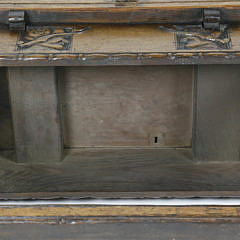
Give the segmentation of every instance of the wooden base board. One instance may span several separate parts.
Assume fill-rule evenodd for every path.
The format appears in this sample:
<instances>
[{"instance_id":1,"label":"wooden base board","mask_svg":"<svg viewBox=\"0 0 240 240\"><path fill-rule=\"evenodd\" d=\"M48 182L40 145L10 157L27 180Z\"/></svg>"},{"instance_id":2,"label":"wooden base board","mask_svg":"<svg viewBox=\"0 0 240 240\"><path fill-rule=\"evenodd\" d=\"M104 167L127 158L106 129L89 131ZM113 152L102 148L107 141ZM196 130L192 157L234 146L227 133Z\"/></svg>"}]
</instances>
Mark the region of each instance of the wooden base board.
<instances>
[{"instance_id":1,"label":"wooden base board","mask_svg":"<svg viewBox=\"0 0 240 240\"><path fill-rule=\"evenodd\" d=\"M143 223L156 222L160 223L173 222L179 222L186 223L190 222L201 223L239 223L240 221L239 206L116 206L118 205L112 206L80 205L53 205L23 206L14 205L10 206L0 206L0 212L1 216L0 223L32 223L59 224L106 223L122 223L126 222L131 223Z\"/></svg>"},{"instance_id":2,"label":"wooden base board","mask_svg":"<svg viewBox=\"0 0 240 240\"><path fill-rule=\"evenodd\" d=\"M221 192L227 191L220 196L239 196L235 191L239 191L240 177L240 164L236 162L193 162L191 150L152 149L148 150L139 149L125 150L103 150L95 151L83 150L82 152L76 151L69 153L61 163L45 163L18 164L3 158L0 161L1 166L0 179L0 192L3 193L2 197L6 198L8 193L15 199L19 193L19 198L24 195L31 198L31 194L26 194L33 192L32 198L51 197L51 192L53 192L52 197L65 197L64 192L67 192L66 197L94 197L94 191L98 195L104 197L104 192L107 192L106 197L117 196L129 196L134 197L134 191L137 197L146 196L157 197L164 193L167 196L174 196L174 192L182 191L182 197L185 191L189 192L188 195L199 196L203 190L205 196L209 192L216 196Z\"/></svg>"}]
</instances>

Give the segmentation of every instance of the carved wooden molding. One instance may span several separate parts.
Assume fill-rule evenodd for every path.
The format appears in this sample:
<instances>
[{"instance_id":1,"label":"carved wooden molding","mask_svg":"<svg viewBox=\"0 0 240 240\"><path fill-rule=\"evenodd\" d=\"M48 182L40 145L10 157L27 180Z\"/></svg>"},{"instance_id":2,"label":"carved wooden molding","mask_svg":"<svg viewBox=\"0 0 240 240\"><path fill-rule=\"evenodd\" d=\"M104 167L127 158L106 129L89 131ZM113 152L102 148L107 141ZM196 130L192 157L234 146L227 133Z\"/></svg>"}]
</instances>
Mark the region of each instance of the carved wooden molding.
<instances>
[{"instance_id":1,"label":"carved wooden molding","mask_svg":"<svg viewBox=\"0 0 240 240\"><path fill-rule=\"evenodd\" d=\"M88 26L68 26L58 27L54 26L34 27L27 28L27 31L23 33L18 33L0 30L0 66L29 65L98 65L122 65L127 64L138 65L151 64L155 65L166 64L198 64L221 63L231 64L240 63L240 28L236 27L228 29L224 27L217 31L205 30L196 26L184 26L184 29L174 26L170 29L165 27L159 27L159 25L92 25Z\"/></svg>"},{"instance_id":2,"label":"carved wooden molding","mask_svg":"<svg viewBox=\"0 0 240 240\"><path fill-rule=\"evenodd\" d=\"M0 54L0 66L19 65L40 65L45 64L56 65L60 64L67 65L75 64L76 65L115 65L124 64L124 60L129 64L134 64L138 65L147 64L152 64L156 65L165 64L195 64L224 63L229 64L227 63L240 64L240 51L236 52L219 52L213 51L211 52L164 52L142 53L113 53L109 54L103 53L88 53L90 54L82 53L38 53L32 53Z\"/></svg>"}]
</instances>

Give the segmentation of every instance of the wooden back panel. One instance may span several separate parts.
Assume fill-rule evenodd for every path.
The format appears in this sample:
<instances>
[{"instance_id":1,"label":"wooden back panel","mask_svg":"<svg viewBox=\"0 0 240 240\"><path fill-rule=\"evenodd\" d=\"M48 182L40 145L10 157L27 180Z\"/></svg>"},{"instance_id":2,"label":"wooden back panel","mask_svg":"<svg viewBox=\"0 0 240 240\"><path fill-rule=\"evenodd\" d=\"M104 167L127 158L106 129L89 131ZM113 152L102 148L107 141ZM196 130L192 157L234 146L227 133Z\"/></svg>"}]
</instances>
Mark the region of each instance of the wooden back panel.
<instances>
[{"instance_id":1,"label":"wooden back panel","mask_svg":"<svg viewBox=\"0 0 240 240\"><path fill-rule=\"evenodd\" d=\"M85 67L65 68L63 79L61 81L61 92L63 116L64 142L67 147L75 147L118 146L133 147L144 146L167 147L187 147L191 146L192 132L192 98L193 66L188 66L121 66L116 67Z\"/></svg>"}]
</instances>

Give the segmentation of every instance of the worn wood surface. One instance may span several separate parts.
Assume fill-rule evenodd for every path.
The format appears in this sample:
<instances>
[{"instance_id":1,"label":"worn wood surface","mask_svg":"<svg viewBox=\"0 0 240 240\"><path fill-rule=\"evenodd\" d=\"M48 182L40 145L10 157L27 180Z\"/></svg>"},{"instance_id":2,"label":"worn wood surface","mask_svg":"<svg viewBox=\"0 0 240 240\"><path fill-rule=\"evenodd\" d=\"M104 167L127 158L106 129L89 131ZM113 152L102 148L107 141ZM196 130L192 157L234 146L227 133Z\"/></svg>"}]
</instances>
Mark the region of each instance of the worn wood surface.
<instances>
[{"instance_id":1,"label":"worn wood surface","mask_svg":"<svg viewBox=\"0 0 240 240\"><path fill-rule=\"evenodd\" d=\"M11 112L9 99L8 88L7 73L7 69L3 68L0 68L0 118L0 149L2 150L6 150L13 149L14 145L14 141L12 125L11 116Z\"/></svg>"},{"instance_id":2,"label":"worn wood surface","mask_svg":"<svg viewBox=\"0 0 240 240\"><path fill-rule=\"evenodd\" d=\"M160 237L165 240L172 239L198 239L205 240L216 238L222 240L230 237L232 240L239 239L239 206L147 206L98 206L94 205L84 206L70 205L22 206L15 205L11 206L1 206L0 211L1 216L0 223L0 235L2 239L20 239L80 239L118 239L156 239Z\"/></svg>"},{"instance_id":3,"label":"worn wood surface","mask_svg":"<svg viewBox=\"0 0 240 240\"><path fill-rule=\"evenodd\" d=\"M238 138L239 133L238 92L238 71L237 66L210 66L205 68L201 66L198 71L197 100L197 109L196 122L198 127L202 132L196 134L195 144L199 142L200 149L195 148L199 162L194 162L190 149L133 149L129 150L111 149L83 149L79 152L69 152L63 162L58 164L54 163L41 164L37 163L29 164L17 164L1 157L0 186L0 192L9 193L20 193L35 192L35 194L46 192L62 192L78 192L108 192L108 196L114 192L123 192L186 191L239 191L240 177L239 153ZM44 82L45 78L43 76L39 84ZM29 84L22 89L26 90ZM206 163L200 160L207 160Z\"/></svg>"},{"instance_id":4,"label":"worn wood surface","mask_svg":"<svg viewBox=\"0 0 240 240\"><path fill-rule=\"evenodd\" d=\"M239 22L240 2L235 0L222 1L214 0L201 1L197 0L188 1L186 0L179 1L175 0L162 0L126 1L90 0L80 1L72 0L67 2L62 0L55 1L51 0L32 1L28 0L0 1L0 23L7 24L8 16L8 10L14 10L18 9L25 10L27 15L28 24L45 24L50 22L51 24L68 23L150 23L201 23L203 18L202 15L202 10L205 8L221 8L222 20L224 22Z\"/></svg>"},{"instance_id":5,"label":"worn wood surface","mask_svg":"<svg viewBox=\"0 0 240 240\"><path fill-rule=\"evenodd\" d=\"M110 200L117 199L135 199L133 198L141 199L174 198L180 198L178 199L187 198L217 198L221 197L226 198L240 198L240 191L214 191L216 190L208 191L203 191L193 190L191 191L145 191L143 192L139 191L117 192L119 191L111 192L76 192L78 191L72 192L29 192L13 193L15 192L9 193L0 193L0 200L64 200L62 199L68 200L91 199L112 199Z\"/></svg>"},{"instance_id":6,"label":"worn wood surface","mask_svg":"<svg viewBox=\"0 0 240 240\"><path fill-rule=\"evenodd\" d=\"M61 159L62 151L62 145L60 121L58 106L58 96L55 72L54 68L8 68L9 87L11 100L11 105L13 120L14 132L16 149L17 161L22 162L45 161L49 162L54 161L58 161Z\"/></svg>"},{"instance_id":7,"label":"worn wood surface","mask_svg":"<svg viewBox=\"0 0 240 240\"><path fill-rule=\"evenodd\" d=\"M65 68L60 83L62 108L64 144L67 148L86 147L109 147L113 146L134 147L191 147L192 142L192 96L193 68L190 66L164 66L158 67L154 66L136 67L131 67L123 66L121 67L98 67Z\"/></svg>"},{"instance_id":8,"label":"worn wood surface","mask_svg":"<svg viewBox=\"0 0 240 240\"><path fill-rule=\"evenodd\" d=\"M239 66L212 66L199 66L198 70L197 89L196 120L195 151L197 160L216 161L240 161L240 147L239 143L240 131L240 110L239 106L240 98L240 85L239 81L240 71Z\"/></svg>"},{"instance_id":9,"label":"worn wood surface","mask_svg":"<svg viewBox=\"0 0 240 240\"><path fill-rule=\"evenodd\" d=\"M90 151L87 149L82 152L77 151L69 153L62 163L35 164L17 164L6 159L1 159L0 186L0 192L10 193L31 192L72 192L76 191L93 192L108 192L173 191L239 191L240 177L240 165L238 162L212 163L196 163L192 162L191 150L176 150L175 154L173 149L166 150L160 149L140 150L136 149L130 150L121 150L117 151L113 149L105 150L94 150Z\"/></svg>"},{"instance_id":10,"label":"worn wood surface","mask_svg":"<svg viewBox=\"0 0 240 240\"><path fill-rule=\"evenodd\" d=\"M29 28L25 34L1 30L0 33L1 40L0 45L0 66L15 65L22 66L39 65L44 66L56 65L54 66L93 65L148 65L171 64L199 64L220 63L218 64L240 63L240 45L239 38L240 32L239 27L230 28L223 39L219 38L219 32L209 33L201 32L193 33L191 37L185 32L167 27L159 29L159 25L99 25L66 26L58 27L50 26ZM179 42L177 36L178 32L182 33L184 46L179 47ZM189 45L188 42L190 37L191 40ZM90 27L85 32L86 27Z\"/></svg>"},{"instance_id":11,"label":"worn wood surface","mask_svg":"<svg viewBox=\"0 0 240 240\"><path fill-rule=\"evenodd\" d=\"M29 205L22 206L17 204L12 206L2 205L0 209L1 218L0 222L13 219L23 220L24 217L27 221L31 219L37 222L37 218L44 222L42 218L54 221L58 220L64 223L70 223L74 219L76 223L81 223L84 217L88 218L92 217L92 219L97 218L109 217L116 218L130 217L156 217L158 222L162 218L167 220L173 219L173 221L178 219L184 221L185 218L188 221L200 219L209 219L210 222L219 219L224 219L240 221L239 206L139 206L135 205L129 206L111 205L113 206L101 205L53 205L55 204L47 205L37 205L33 206Z\"/></svg>"},{"instance_id":12,"label":"worn wood surface","mask_svg":"<svg viewBox=\"0 0 240 240\"><path fill-rule=\"evenodd\" d=\"M146 240L154 240L158 239L165 240L173 239L180 240L192 239L199 240L208 240L212 239L225 240L225 239L238 240L239 236L240 227L238 223L234 224L217 224L212 223L208 224L198 223L124 223L108 223L106 224L97 224L67 225L47 225L41 224L37 225L33 224L20 224L0 225L0 235L3 240L11 239L28 240L34 239L38 240L42 239L47 240L58 239L67 240L65 239L74 240L80 239L89 240L120 240L124 239L129 240L135 239Z\"/></svg>"},{"instance_id":13,"label":"worn wood surface","mask_svg":"<svg viewBox=\"0 0 240 240\"><path fill-rule=\"evenodd\" d=\"M160 173L158 169L163 168L167 165L175 163L180 165L180 169L176 169L176 171L183 171L181 165L186 165L192 162L192 155L191 150L157 149L131 149L127 150L117 149L84 149L79 152L79 150L70 151L61 163L52 163L18 164L1 157L0 192L47 192L51 191L55 192L74 191L140 191L149 187L156 191L159 187L154 185L164 180L163 186L168 180L163 177L169 174L166 169L165 173ZM172 184L176 184L176 180L172 180ZM172 168L174 172L174 164ZM166 185L164 188L168 188Z\"/></svg>"}]
</instances>

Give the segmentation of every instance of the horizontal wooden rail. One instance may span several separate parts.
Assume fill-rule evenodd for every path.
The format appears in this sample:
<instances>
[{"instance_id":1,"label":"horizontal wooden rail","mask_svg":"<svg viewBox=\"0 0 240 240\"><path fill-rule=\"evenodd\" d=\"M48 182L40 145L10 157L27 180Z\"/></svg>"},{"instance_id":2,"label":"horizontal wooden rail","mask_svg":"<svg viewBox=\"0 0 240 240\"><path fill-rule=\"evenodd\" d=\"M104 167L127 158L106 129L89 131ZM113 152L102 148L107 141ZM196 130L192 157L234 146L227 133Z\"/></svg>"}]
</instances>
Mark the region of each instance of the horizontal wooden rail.
<instances>
[{"instance_id":1,"label":"horizontal wooden rail","mask_svg":"<svg viewBox=\"0 0 240 240\"><path fill-rule=\"evenodd\" d=\"M28 206L20 206L16 205L14 206L0 206L0 213L1 217L0 222L5 222L12 223L10 222L52 223L82 223L87 221L92 223L97 222L149 222L147 221L156 222L230 222L240 222L240 206L116 206L100 206L92 205L88 206L80 205L79 206L73 205L50 205Z\"/></svg>"},{"instance_id":2,"label":"horizontal wooden rail","mask_svg":"<svg viewBox=\"0 0 240 240\"><path fill-rule=\"evenodd\" d=\"M240 1L187 1L183 0L179 1L165 1L161 0L153 1L106 1L101 0L97 1L74 1L76 0L66 1L61 0L55 1L46 1L44 0L35 2L27 0L15 0L9 1L0 2L0 23L4 24L8 24L8 10L22 10L26 11L27 19L28 23L37 25L42 24L91 23L202 23L202 10L205 8L210 8L221 9L221 22L240 22Z\"/></svg>"}]
</instances>

